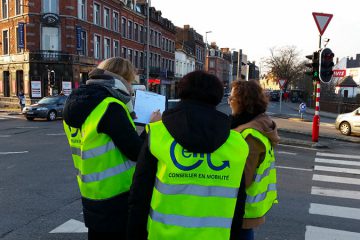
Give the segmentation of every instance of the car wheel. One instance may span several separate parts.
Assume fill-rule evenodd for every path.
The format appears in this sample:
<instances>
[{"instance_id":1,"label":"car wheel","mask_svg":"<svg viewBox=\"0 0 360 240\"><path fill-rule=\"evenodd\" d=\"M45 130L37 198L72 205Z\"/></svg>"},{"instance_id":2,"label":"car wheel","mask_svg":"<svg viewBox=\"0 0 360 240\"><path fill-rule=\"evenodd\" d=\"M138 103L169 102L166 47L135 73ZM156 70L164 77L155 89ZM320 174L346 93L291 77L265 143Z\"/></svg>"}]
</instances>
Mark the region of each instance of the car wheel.
<instances>
[{"instance_id":1,"label":"car wheel","mask_svg":"<svg viewBox=\"0 0 360 240\"><path fill-rule=\"evenodd\" d=\"M342 122L339 127L341 133L345 135L350 135L351 131L351 127L349 123L347 122Z\"/></svg>"},{"instance_id":2,"label":"car wheel","mask_svg":"<svg viewBox=\"0 0 360 240\"><path fill-rule=\"evenodd\" d=\"M52 121L56 120L57 116L56 112L53 110L49 112L47 118L48 121Z\"/></svg>"},{"instance_id":3,"label":"car wheel","mask_svg":"<svg viewBox=\"0 0 360 240\"><path fill-rule=\"evenodd\" d=\"M34 117L26 117L26 119L30 121L34 120Z\"/></svg>"}]
</instances>

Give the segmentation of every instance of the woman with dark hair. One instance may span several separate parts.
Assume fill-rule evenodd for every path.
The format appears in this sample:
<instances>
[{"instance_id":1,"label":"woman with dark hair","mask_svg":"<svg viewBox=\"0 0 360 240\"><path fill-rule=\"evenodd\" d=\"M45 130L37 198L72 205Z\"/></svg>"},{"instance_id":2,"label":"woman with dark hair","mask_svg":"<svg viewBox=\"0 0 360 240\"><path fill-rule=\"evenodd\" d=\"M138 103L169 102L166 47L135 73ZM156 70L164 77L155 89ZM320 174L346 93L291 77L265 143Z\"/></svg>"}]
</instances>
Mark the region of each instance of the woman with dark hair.
<instances>
[{"instance_id":1,"label":"woman with dark hair","mask_svg":"<svg viewBox=\"0 0 360 240\"><path fill-rule=\"evenodd\" d=\"M246 161L244 174L245 178L246 193L245 212L241 232L241 239L246 240L250 240L254 239L253 228L257 227L265 222L265 214L272 207L273 203L277 203L276 179L275 160L273 148L279 141L276 125L266 113L268 102L266 95L257 81L253 80L247 81L237 80L232 83L232 89L228 101L232 111L231 120L231 128L241 133L245 139L249 147L249 155Z\"/></svg>"},{"instance_id":2,"label":"woman with dark hair","mask_svg":"<svg viewBox=\"0 0 360 240\"><path fill-rule=\"evenodd\" d=\"M223 84L216 76L202 71L196 71L188 74L180 80L178 90L181 101L176 107L164 112L161 121L147 125L148 134L138 159L129 198L129 212L128 239L135 240L155 239L160 240L170 239L175 240L215 239L217 240L240 239L240 229L244 212L245 191L243 177L243 171L248 153L248 147L243 137L237 132L230 129L230 122L228 116L216 110L223 96Z\"/></svg>"}]
</instances>

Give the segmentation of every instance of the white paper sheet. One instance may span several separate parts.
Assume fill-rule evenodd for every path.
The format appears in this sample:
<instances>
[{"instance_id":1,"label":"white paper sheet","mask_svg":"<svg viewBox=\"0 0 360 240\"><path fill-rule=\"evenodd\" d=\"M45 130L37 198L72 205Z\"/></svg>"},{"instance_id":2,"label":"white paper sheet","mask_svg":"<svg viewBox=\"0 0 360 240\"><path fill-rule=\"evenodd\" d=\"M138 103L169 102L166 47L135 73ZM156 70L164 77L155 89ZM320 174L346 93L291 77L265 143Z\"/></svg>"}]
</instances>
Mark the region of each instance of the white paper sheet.
<instances>
[{"instance_id":1,"label":"white paper sheet","mask_svg":"<svg viewBox=\"0 0 360 240\"><path fill-rule=\"evenodd\" d=\"M136 112L137 119L134 119L135 123L138 123L145 124L149 123L152 112L159 110L162 114L164 110L165 111L166 100L165 96L152 92L137 90L136 93L134 108L135 114Z\"/></svg>"}]
</instances>

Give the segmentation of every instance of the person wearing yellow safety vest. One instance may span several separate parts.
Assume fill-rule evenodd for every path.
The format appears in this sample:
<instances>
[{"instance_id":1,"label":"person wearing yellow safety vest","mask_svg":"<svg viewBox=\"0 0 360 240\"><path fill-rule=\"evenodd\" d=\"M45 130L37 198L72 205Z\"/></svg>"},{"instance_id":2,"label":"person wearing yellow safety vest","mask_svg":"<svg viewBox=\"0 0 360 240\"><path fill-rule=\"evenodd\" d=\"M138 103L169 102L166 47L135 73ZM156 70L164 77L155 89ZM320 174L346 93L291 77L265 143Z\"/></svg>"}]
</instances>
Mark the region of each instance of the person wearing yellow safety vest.
<instances>
[{"instance_id":1,"label":"person wearing yellow safety vest","mask_svg":"<svg viewBox=\"0 0 360 240\"><path fill-rule=\"evenodd\" d=\"M273 204L277 202L276 177L274 146L279 142L279 138L276 125L269 116L265 114L268 103L268 99L258 82L254 80L247 81L237 80L232 83L232 89L228 101L232 111L231 120L231 128L241 133L248 144L250 153L247 160L244 173L247 197L245 205L245 213L241 231L241 237L245 240L254 240L254 235L253 228L257 227L265 222L265 214L269 211Z\"/></svg>"},{"instance_id":2,"label":"person wearing yellow safety vest","mask_svg":"<svg viewBox=\"0 0 360 240\"><path fill-rule=\"evenodd\" d=\"M82 85L77 89L73 90L66 101L64 109L64 129L70 145L72 156L77 173L77 179L82 198L83 212L85 224L88 228L88 239L126 239L126 229L128 214L128 196L136 161L144 140L137 133L133 120L132 90L131 83L135 77L135 70L133 66L128 60L118 57L104 60L89 75L86 85Z\"/></svg>"},{"instance_id":3,"label":"person wearing yellow safety vest","mask_svg":"<svg viewBox=\"0 0 360 240\"><path fill-rule=\"evenodd\" d=\"M135 240L188 240L211 239L222 240L239 239L241 226L244 213L245 193L243 171L248 153L248 146L240 133L230 129L230 118L225 114L216 110L216 106L220 103L223 97L223 84L216 76L202 71L194 71L184 76L178 84L178 94L181 100L175 107L164 112L161 121L147 125L148 134L138 159L129 198L129 206L128 239Z\"/></svg>"}]
</instances>

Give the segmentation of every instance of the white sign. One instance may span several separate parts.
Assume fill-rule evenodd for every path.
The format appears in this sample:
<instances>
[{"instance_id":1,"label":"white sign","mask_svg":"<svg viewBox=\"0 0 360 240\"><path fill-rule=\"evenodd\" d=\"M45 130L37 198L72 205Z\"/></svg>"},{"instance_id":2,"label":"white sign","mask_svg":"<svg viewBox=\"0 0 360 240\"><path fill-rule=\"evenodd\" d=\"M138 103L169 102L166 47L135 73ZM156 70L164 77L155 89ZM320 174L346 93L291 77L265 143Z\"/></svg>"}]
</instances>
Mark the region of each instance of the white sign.
<instances>
[{"instance_id":1,"label":"white sign","mask_svg":"<svg viewBox=\"0 0 360 240\"><path fill-rule=\"evenodd\" d=\"M71 82L63 81L62 84L62 90L65 96L66 94L66 96L70 95L70 94L72 90Z\"/></svg>"},{"instance_id":2,"label":"white sign","mask_svg":"<svg viewBox=\"0 0 360 240\"><path fill-rule=\"evenodd\" d=\"M162 113L165 109L166 100L165 96L152 92L137 90L136 92L136 96L135 101L134 108L137 118L133 120L135 121L133 122L139 123L146 124L150 122L150 117L153 112L158 110Z\"/></svg>"},{"instance_id":3,"label":"white sign","mask_svg":"<svg viewBox=\"0 0 360 240\"><path fill-rule=\"evenodd\" d=\"M323 35L327 27L333 16L332 14L320 13L313 12L312 14L313 16L319 31L320 35Z\"/></svg>"},{"instance_id":4,"label":"white sign","mask_svg":"<svg viewBox=\"0 0 360 240\"><path fill-rule=\"evenodd\" d=\"M285 79L282 79L278 80L281 90L282 88L283 90L284 84L285 86L286 80Z\"/></svg>"},{"instance_id":5,"label":"white sign","mask_svg":"<svg viewBox=\"0 0 360 240\"><path fill-rule=\"evenodd\" d=\"M31 96L34 98L41 98L41 81L31 81Z\"/></svg>"}]
</instances>

